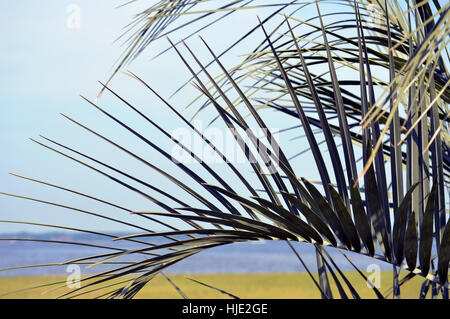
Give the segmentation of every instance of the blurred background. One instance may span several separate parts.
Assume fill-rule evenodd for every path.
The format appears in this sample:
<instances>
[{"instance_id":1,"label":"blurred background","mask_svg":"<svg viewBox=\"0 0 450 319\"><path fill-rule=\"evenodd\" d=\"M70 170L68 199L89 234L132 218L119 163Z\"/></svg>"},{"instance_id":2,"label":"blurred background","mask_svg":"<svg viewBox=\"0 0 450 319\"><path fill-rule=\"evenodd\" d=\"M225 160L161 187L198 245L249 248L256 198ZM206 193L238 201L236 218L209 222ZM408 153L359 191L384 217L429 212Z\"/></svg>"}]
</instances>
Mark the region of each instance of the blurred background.
<instances>
[{"instance_id":1,"label":"blurred background","mask_svg":"<svg viewBox=\"0 0 450 319\"><path fill-rule=\"evenodd\" d=\"M157 209L154 204L97 173L31 141L29 137L43 141L39 134L93 156L172 193L174 188L172 184L152 170L61 116L65 114L126 147L175 176L184 176L173 164L124 130L81 98L80 94L93 101L101 89L100 81L105 82L114 71L126 47L127 34L116 41L135 14L148 7L149 1L136 1L124 6L124 1L38 1L0 2L0 29L2 33L2 49L0 53L0 149L0 191L62 204L158 230L161 226L125 212L73 194L8 174L13 173L75 190L138 211ZM65 208L8 196L0 195L0 219L7 222L0 223L0 234L9 240L0 242L0 268L65 260L95 253L95 249L56 244L16 242L15 237L48 239L64 241L73 240L102 244L107 243L69 231L13 222L22 221L81 228L117 234L131 234L139 231L132 227ZM171 268L175 272L294 272L303 269L286 244L276 243L237 244L202 253ZM190 73L171 49L153 60L154 57L169 47L167 40L163 38L152 43L143 54L123 69L131 70L146 81L164 97L168 98L189 79ZM110 83L111 87L129 101L141 109L170 133L185 125L173 116L164 104L134 79L120 73ZM230 16L200 33L216 52L221 52L258 23L254 10L244 10ZM105 92L98 101L99 105L133 127L169 152L172 147L169 140L128 109L110 93ZM172 105L190 119L201 104L184 109L199 93L190 84L169 100ZM220 59L228 67L236 65L261 39L261 34L257 32ZM280 142L290 156L306 149L306 143L290 142L297 134L287 133L280 136ZM291 118L269 111L264 113L272 128L298 125ZM315 166L307 153L298 160L302 177L317 178ZM198 37L193 36L187 42L205 63L211 59ZM54 274L57 267L0 272L3 275ZM303 245L305 260L312 267L315 263L315 252L309 245ZM210 108L201 114L199 125L205 127L214 116L214 110ZM224 164L218 164L214 167L233 184ZM348 265L340 254L336 261L345 269ZM188 198L177 190L173 195L188 202ZM257 9L262 18L272 9ZM245 170L250 173L250 165L237 163ZM218 72L217 67L211 67L211 73ZM197 30L194 25L185 32ZM332 248L329 253L339 255ZM176 227L179 222L170 220ZM303 10L306 16L309 8ZM198 189L198 185L188 185Z\"/></svg>"}]
</instances>

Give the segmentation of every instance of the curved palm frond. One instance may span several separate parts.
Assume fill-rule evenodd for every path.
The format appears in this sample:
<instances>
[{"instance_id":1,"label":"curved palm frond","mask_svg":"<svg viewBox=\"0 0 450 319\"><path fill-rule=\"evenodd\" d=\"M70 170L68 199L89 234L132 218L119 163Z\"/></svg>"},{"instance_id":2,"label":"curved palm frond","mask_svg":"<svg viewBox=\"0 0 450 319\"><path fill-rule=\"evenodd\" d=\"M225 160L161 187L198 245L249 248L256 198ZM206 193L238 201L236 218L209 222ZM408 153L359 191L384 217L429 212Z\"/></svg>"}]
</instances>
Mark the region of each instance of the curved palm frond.
<instances>
[{"instance_id":1,"label":"curved palm frond","mask_svg":"<svg viewBox=\"0 0 450 319\"><path fill-rule=\"evenodd\" d=\"M324 298L331 298L328 275L335 282L340 298L348 298L346 289L357 299L358 293L327 252L327 246L372 257L392 265L394 270L393 294L398 298L401 285L417 275L425 278L422 295L432 286L448 299L448 279L450 228L445 209L445 191L448 187L448 105L450 97L446 52L449 32L449 4L432 10L427 1L415 3L404 11L397 2L342 2L348 12L341 12L343 18L325 24L329 14L321 14L322 4L316 1L317 17L303 21L293 16L286 16L276 29L281 35L266 32L264 19L252 32L261 32L264 40L239 66L229 69L223 65L218 54L203 40L206 50L223 74L215 77L208 70L209 63L205 65L185 43L185 48L195 63L189 63L176 44L170 43L190 72L201 97L207 100L199 110L209 106L215 110L219 121L231 132L257 179L259 190L218 148L167 101L134 73L128 73L157 97L219 156L239 182L239 186L232 185L189 147L169 134L145 112L126 100L106 83L102 88L178 146L200 165L207 178L194 168L175 159L157 143L93 101L84 99L109 120L162 156L183 174L184 180L70 117L65 116L69 121L130 156L172 183L172 187L194 201L195 205L152 183L145 181L81 151L45 137L38 144L99 174L148 200L160 210L150 211L144 207L137 211L64 187L30 178L26 179L82 196L165 227L167 231L156 232L141 225L127 224L141 232L119 237L110 234L96 233L113 239L111 246L98 247L110 252L63 262L68 263L89 263L91 267L103 264L119 265L111 269L82 279L83 286L64 293L59 297L74 297L116 285L121 286L99 297L132 298L151 280L170 266L207 249L237 242L263 240L285 240L303 264L301 255L296 252L291 242L300 242L314 245L318 255L319 283L307 268L309 274ZM228 13L258 5L253 1L230 1L215 10L194 10L203 1L161 1L136 17L130 27L140 26L120 67L141 52L151 41L181 29L183 25L167 30L168 26L182 16L201 15L196 21L217 13ZM297 127L305 136L320 178L319 187L302 177L301 167L287 157L263 118L261 110L270 107L299 121ZM123 220L78 208L22 196L27 199L126 224ZM381 22L369 23L368 18L375 4L381 15ZM299 2L271 3L277 13ZM261 138L251 130L250 119L265 133ZM179 229L166 219L178 219L187 228ZM121 248L116 244L127 241L134 248ZM409 273L401 280L397 278L399 269ZM129 263L121 259L130 256L140 258ZM313 128L325 137L322 144ZM373 286L376 297L383 298L382 294ZM165 238L165 243L151 241L155 238ZM342 69L347 71L348 79L342 79ZM303 26L309 27L309 32L297 31ZM361 154L362 164L358 164L357 154ZM46 227L63 227L41 224ZM78 245L90 244L63 242Z\"/></svg>"}]
</instances>

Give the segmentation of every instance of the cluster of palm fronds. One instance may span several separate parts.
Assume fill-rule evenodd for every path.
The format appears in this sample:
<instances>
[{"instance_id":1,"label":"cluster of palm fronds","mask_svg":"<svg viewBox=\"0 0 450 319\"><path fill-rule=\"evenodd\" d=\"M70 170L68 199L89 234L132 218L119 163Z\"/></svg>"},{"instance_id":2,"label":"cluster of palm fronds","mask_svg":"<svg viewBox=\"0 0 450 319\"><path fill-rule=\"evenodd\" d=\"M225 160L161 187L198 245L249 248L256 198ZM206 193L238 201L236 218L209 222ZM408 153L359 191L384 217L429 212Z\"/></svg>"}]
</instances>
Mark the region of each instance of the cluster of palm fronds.
<instances>
[{"instance_id":1,"label":"cluster of palm fronds","mask_svg":"<svg viewBox=\"0 0 450 319\"><path fill-rule=\"evenodd\" d=\"M441 6L438 0L400 4L395 1L337 2L344 9L326 24L331 14L321 14L321 8L327 3L290 1L269 4L256 1L220 1L220 8L194 11L204 1L171 1L165 0L139 14L130 26L130 47L118 69L138 54L151 42L213 15L222 15L198 28L202 30L237 10L258 6L275 7L274 12L255 26L241 41L252 33L261 32L262 42L238 65L230 69L222 65L220 57L227 52L215 53L204 40L205 48L212 56L210 63L203 63L186 44L192 64L182 52L180 43L171 44L192 75L192 80L201 95L188 105L201 105L196 115L207 107L214 108L218 115L212 121L221 121L230 131L249 162L259 184L255 186L221 151L172 105L135 74L128 73L152 92L223 160L241 185L233 186L193 151L172 136L146 114L105 84L104 88L188 153L212 177L209 182L188 165L175 160L168 152L96 103L86 100L111 120L173 163L185 174L188 181L183 181L124 147L78 122L70 120L156 171L199 204L195 207L172 195L173 191L160 189L156 183L149 183L74 149L49 139L36 142L101 174L126 188L143 196L160 207L161 211L136 211L115 205L118 209L134 213L168 228L164 233L141 228L142 232L118 238L107 234L96 234L136 243L136 249L124 249L70 261L74 263L107 264L133 254L144 256L142 261L130 263L82 279L84 285L63 295L68 297L111 286L114 279L125 278L104 297L132 298L153 278L172 265L209 248L242 241L263 240L285 240L305 267L324 298L332 298L329 275L335 283L341 298L347 298L346 289L357 299L358 293L327 251L328 246L337 247L344 255L349 250L393 265L393 295L400 298L400 286L415 276L424 277L424 283L418 296L425 297L431 286L431 296L448 298L448 269L450 257L450 228L445 208L449 182L449 165L448 104L450 99L447 46L449 37L450 3ZM297 119L298 125L288 129L301 131L305 136L320 178L318 185L302 177L302 172L275 141L261 113L268 108ZM292 245L293 241L310 243L316 247L318 280ZM264 24L292 6L292 11L268 34ZM304 6L314 6L318 15L303 21L295 14ZM179 229L160 218L173 218L185 222L186 229ZM250 119L266 133L262 137L252 133ZM207 69L212 63L221 69L221 75L213 76ZM114 204L63 187L67 191L102 202L110 206ZM165 244L153 244L151 238L162 237L168 240ZM129 178L148 190L141 190L129 183ZM384 296L376 287L371 287L378 299ZM255 160L254 148L258 149L261 161ZM189 183L197 184L202 191L195 191ZM373 9L379 13L378 19L372 20ZM365 274L348 259L365 280ZM188 17L170 30L177 20ZM93 214L73 207L62 206L89 214ZM272 169L269 175L264 165Z\"/></svg>"}]
</instances>

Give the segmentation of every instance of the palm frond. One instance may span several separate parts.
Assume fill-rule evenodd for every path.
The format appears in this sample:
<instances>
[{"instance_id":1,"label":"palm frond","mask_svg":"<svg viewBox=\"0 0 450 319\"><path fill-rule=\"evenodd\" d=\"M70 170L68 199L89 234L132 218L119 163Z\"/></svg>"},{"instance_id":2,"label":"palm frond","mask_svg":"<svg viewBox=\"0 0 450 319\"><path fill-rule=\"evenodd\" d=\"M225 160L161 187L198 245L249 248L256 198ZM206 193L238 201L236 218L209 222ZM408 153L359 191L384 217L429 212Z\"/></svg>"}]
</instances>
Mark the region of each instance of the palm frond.
<instances>
[{"instance_id":1,"label":"palm frond","mask_svg":"<svg viewBox=\"0 0 450 319\"><path fill-rule=\"evenodd\" d=\"M105 252L60 263L83 262L91 268L109 264L115 267L81 279L83 287L61 293L60 297L71 298L94 292L105 298L132 298L156 276L178 262L211 248L238 242L269 240L285 240L306 269L324 299L332 297L328 275L334 281L341 298L361 297L327 251L329 247L370 257L392 265L394 272L393 294L398 297L403 283L418 275L425 279L420 296L425 296L431 285L433 297L440 293L448 299L448 271L450 252L450 228L445 209L446 194L449 184L449 165L448 104L450 99L447 50L449 32L450 4L440 5L433 11L429 2L414 3L406 8L395 1L337 2L343 9L334 19L322 9L328 1L307 3L316 6L317 15L307 20L285 15L273 32L268 32L268 22L290 6L296 9L302 4L297 1L264 4L257 1L229 1L213 8L201 9L202 1L171 1L163 0L137 15L128 28L133 30L126 53L115 73L139 54L153 41L210 17L246 9L273 8L273 12L237 42L244 41L250 34L259 32L263 36L260 44L237 66L227 68L220 58L229 50L217 53L202 39L212 59L206 64L183 40L184 48L195 63L190 63L177 45L168 41L190 73L201 96L188 106L199 105L196 116L209 105L216 112L214 119L227 129L243 153L256 182L230 162L215 143L202 134L173 106L141 78L132 72L128 74L155 96L228 165L229 175L237 179L237 185L232 184L190 147L174 137L146 111L127 100L107 83L101 85L101 91L107 93L123 106L188 154L200 167L178 161L156 140L139 131L97 101L83 100L108 121L140 142L155 154L159 154L177 173L161 168L153 159L148 159L65 114L65 119L158 174L170 186L166 189L115 166L114 159L103 161L78 149L49 138L33 139L37 144L99 175L148 201L149 207L129 208L46 181L15 175L21 178L92 200L140 219L142 223L132 223L100 213L55 202L9 193L1 194L57 207L107 220L133 229L128 235L119 236L72 227L27 222L31 225L85 232L112 239L110 245L25 238L13 239L93 247ZM274 110L276 115L287 115L298 122L293 128L304 134L320 180L317 186L307 180L301 166L287 156L286 146L274 141L274 133L263 116L263 109ZM319 280L315 278L293 246L293 241L316 248ZM261 138L252 131L250 121L254 121L265 133ZM381 21L369 22L374 9L381 15ZM221 73L215 77L207 67L217 65ZM155 223L165 230L155 231L143 223ZM125 263L124 258L131 256L140 259ZM400 280L398 275L402 269L408 274ZM188 20L176 26L175 22L183 18ZM211 288L235 297L217 288L201 283ZM318 142L319 134L323 134L324 142ZM28 223L24 221L2 221L13 223ZM384 296L375 288L376 297ZM132 248L119 245L128 242Z\"/></svg>"}]
</instances>

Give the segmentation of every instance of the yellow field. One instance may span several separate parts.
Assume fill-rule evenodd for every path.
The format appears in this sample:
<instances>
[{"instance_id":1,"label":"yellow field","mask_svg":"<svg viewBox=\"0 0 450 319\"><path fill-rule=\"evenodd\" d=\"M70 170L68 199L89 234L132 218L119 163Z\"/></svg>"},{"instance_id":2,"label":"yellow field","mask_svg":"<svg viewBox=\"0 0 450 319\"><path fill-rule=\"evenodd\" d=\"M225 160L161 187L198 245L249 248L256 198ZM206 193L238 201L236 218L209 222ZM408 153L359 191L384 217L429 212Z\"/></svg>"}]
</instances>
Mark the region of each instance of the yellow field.
<instances>
[{"instance_id":1,"label":"yellow field","mask_svg":"<svg viewBox=\"0 0 450 319\"><path fill-rule=\"evenodd\" d=\"M188 280L187 277L191 278L221 289L242 298L261 298L278 299L301 298L320 298L318 291L307 274L300 274L289 273L285 274L221 274L170 275L170 279L190 298L229 298L216 291ZM65 277L47 277L0 277L0 298L53 298L65 292L69 291L65 283ZM157 276L138 294L136 298L158 298L167 299L182 298L176 290L163 276ZM372 289L368 288L364 280L356 273L349 272L345 274L362 298L376 298ZM401 288L402 298L417 298L423 279L414 277ZM391 287L392 279L392 274L388 272L382 272L380 293L384 293ZM93 298L121 286L111 286L99 291L94 291L78 297L87 298ZM5 295L5 293L24 288L46 284L59 281L58 284ZM339 296L336 288L333 284L333 293L335 297ZM96 287L87 287L81 291L90 291ZM347 295L351 297L350 292L346 289ZM112 283L103 283L104 287Z\"/></svg>"}]
</instances>

